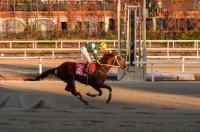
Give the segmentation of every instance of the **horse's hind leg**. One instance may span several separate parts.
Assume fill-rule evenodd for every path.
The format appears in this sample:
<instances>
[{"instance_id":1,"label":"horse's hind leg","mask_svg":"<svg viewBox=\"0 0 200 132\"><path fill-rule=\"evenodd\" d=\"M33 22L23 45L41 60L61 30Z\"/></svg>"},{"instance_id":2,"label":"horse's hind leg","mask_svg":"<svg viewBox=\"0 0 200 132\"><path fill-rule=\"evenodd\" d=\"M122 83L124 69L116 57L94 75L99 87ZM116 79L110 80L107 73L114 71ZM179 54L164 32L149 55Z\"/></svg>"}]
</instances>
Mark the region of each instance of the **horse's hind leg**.
<instances>
[{"instance_id":1,"label":"horse's hind leg","mask_svg":"<svg viewBox=\"0 0 200 132\"><path fill-rule=\"evenodd\" d=\"M80 93L76 91L75 84L74 82L69 83L69 81L65 89L65 90L70 91L74 96L78 97L78 99L82 101L84 103L86 104L84 105L89 105L89 103L83 99L81 94Z\"/></svg>"},{"instance_id":2,"label":"horse's hind leg","mask_svg":"<svg viewBox=\"0 0 200 132\"><path fill-rule=\"evenodd\" d=\"M84 103L86 104L84 105L89 105L89 103L82 98L82 96L79 92L75 91L73 90L75 89L71 89L71 93L75 96L79 98L78 99L82 101Z\"/></svg>"},{"instance_id":3,"label":"horse's hind leg","mask_svg":"<svg viewBox=\"0 0 200 132\"><path fill-rule=\"evenodd\" d=\"M100 93L96 94L86 93L87 96L94 97L101 96L102 95L102 91L99 87L97 88L98 87L93 87L93 88Z\"/></svg>"}]
</instances>

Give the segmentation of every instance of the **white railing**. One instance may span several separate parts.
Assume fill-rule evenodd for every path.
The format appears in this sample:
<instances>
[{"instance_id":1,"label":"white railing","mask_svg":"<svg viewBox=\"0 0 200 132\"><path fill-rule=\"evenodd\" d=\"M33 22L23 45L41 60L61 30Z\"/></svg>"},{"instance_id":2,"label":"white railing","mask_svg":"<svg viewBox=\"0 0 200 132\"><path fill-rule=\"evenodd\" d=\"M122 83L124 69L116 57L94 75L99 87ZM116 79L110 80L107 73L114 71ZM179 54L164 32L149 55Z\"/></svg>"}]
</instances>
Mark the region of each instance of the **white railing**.
<instances>
[{"instance_id":1,"label":"white railing","mask_svg":"<svg viewBox=\"0 0 200 132\"><path fill-rule=\"evenodd\" d=\"M141 64L145 64L147 67L147 69L150 69L150 74L149 74L151 78L152 83L154 80L155 82L155 77L156 73L157 73L155 69L159 68L155 66L159 66L158 65L162 68L162 67L163 66L166 67L168 67L168 65L176 65L176 67L176 69L180 69L182 70L180 72L176 71L175 70L173 74L168 73L166 73L171 71L165 71L164 73L160 73L162 78L162 74L168 75L169 76L173 76L177 74L175 73L179 73L184 74L185 72L185 64L193 65L192 66L193 68L195 63L196 65L197 63L196 68L198 68L198 69L192 72L190 71L191 72L187 72L187 74L189 73L194 75L194 73L196 73L200 74L200 61L148 61L144 62L135 62L134 64L138 65ZM180 67L178 66L177 65L180 65ZM189 56L188 58L190 58ZM161 67L160 65L162 65ZM173 69L172 70L173 72Z\"/></svg>"},{"instance_id":2,"label":"white railing","mask_svg":"<svg viewBox=\"0 0 200 132\"><path fill-rule=\"evenodd\" d=\"M185 73L185 64L192 64L190 65L196 64L200 64L200 61L148 61L144 62L135 62L136 65L141 64L146 64L148 69L150 69L150 75L153 82L155 80L155 76L156 70L155 71L157 65L162 65L167 66L165 65L170 65L174 64L172 65L178 64L179 66L179 64L181 65L176 68L181 69L183 69L179 72ZM37 56L39 57L26 57L26 59L34 59L38 59L38 72L40 75L43 71L43 59L51 59L51 56L45 56L41 57ZM70 57L64 56L57 56L54 58L59 59L69 58ZM9 57L9 59L25 59L24 57ZM8 59L7 57L3 57L0 59ZM200 69L199 67L199 71L200 73ZM189 56L188 58L190 58ZM181 68L178 68L179 67Z\"/></svg>"},{"instance_id":3,"label":"white railing","mask_svg":"<svg viewBox=\"0 0 200 132\"><path fill-rule=\"evenodd\" d=\"M182 43L192 43L194 48L198 48L199 46L198 45L200 42L200 40L146 40L147 46L147 48L152 48L152 43L162 43L166 44L166 48L171 48L169 47L174 48L176 47L176 44L177 46L179 42L179 44Z\"/></svg>"},{"instance_id":4,"label":"white railing","mask_svg":"<svg viewBox=\"0 0 200 132\"><path fill-rule=\"evenodd\" d=\"M50 51L53 59L55 56L55 52L60 51L65 51L63 52L72 51L79 51L81 46L84 44L88 42L104 42L108 43L110 48L107 49L107 51L112 52L112 51L117 50L117 40L42 40L38 41L0 41L0 45L2 44L6 45L6 48L0 48L1 56L4 56L4 52L8 52L8 51L12 52L14 51L23 52L25 59L27 56L28 52L43 51ZM179 50L186 52L191 51L196 54L195 56L191 56L191 57L199 59L199 46L200 40L147 40L147 51L149 52L154 51L160 51L165 52L168 60L171 58L176 58L175 56L171 57L170 52L177 51L181 51ZM190 43L190 48L176 48L176 45L178 45L181 43ZM165 44L164 45L164 47L160 48L153 48L152 46L153 42L154 44L159 43ZM15 44L23 44L29 44L33 45L29 48L26 47L28 46L24 46L23 48L20 48L21 46L19 48L15 46ZM164 57L160 56L147 56L147 58L154 58L161 59ZM46 44L45 43L49 44L49 46L53 44L53 48L51 47L52 48L47 47L43 48L42 44ZM68 47L66 47L70 45L69 44L74 46ZM177 57L180 58L180 56Z\"/></svg>"},{"instance_id":5,"label":"white railing","mask_svg":"<svg viewBox=\"0 0 200 132\"><path fill-rule=\"evenodd\" d=\"M11 49L16 47L13 47L14 44L31 44L32 46L32 48L38 48L38 45L46 43L49 44L49 43L54 45L54 48L64 48L63 46L65 43L76 44L76 48L79 48L80 50L81 44L84 44L90 42L98 42L96 43L100 42L98 43L103 42L105 42L110 44L110 42L113 46L111 47L116 48L117 46L116 47L117 43L117 40L39 40L35 41L0 41L0 45L2 44L6 44L10 45L8 47ZM70 49L69 47L68 49Z\"/></svg>"},{"instance_id":6,"label":"white railing","mask_svg":"<svg viewBox=\"0 0 200 132\"><path fill-rule=\"evenodd\" d=\"M57 40L55 41L0 41L0 46L2 42L3 43L5 44L5 43L9 44L8 48L0 48L0 51L4 52L5 51L20 51L24 52L24 56L22 57L11 57L1 56L0 59L17 59L15 58L22 59L38 59L40 60L38 65L39 67L39 73L42 73L42 59L47 58L54 58L52 59L59 58L80 58L82 57L78 55L76 56L55 56L55 52L58 51L79 51L82 44L89 42L104 42L109 43L111 46L112 44L111 48L106 49L110 52L114 50L117 50L117 40ZM147 56L147 59L167 59L167 61L163 62L154 62L156 61L149 62L151 61L145 62L141 62L147 64L151 66L151 71L152 81L154 81L155 65L160 64L180 64L181 72L184 73L185 71L185 64L200 64L199 59L200 59L199 52L199 46L200 40L147 40L147 50L151 51L150 50L167 52L167 56ZM196 52L196 56L170 56L170 52L175 50L192 51ZM42 56L44 57L38 56L32 57L27 56L27 52L29 52L30 51L48 51L52 52L52 56ZM31 43L32 44L31 48L17 48L13 45L16 43L20 43L25 44ZM193 44L191 49L191 45L190 44L190 48L176 48L176 46L180 43L189 43ZM152 47L152 43L162 43L166 44L166 48L154 48ZM40 48L40 43L53 43L53 48ZM72 43L76 45L75 48L71 48L65 47L65 44L72 44ZM198 61L185 61L188 59L195 59ZM180 61L168 61L172 59L177 59Z\"/></svg>"},{"instance_id":7,"label":"white railing","mask_svg":"<svg viewBox=\"0 0 200 132\"><path fill-rule=\"evenodd\" d=\"M13 46L15 43L28 44L32 44L32 48L37 48L38 46L38 44L43 43L53 43L55 48L63 48L63 44L66 43L73 43L77 44L77 48L80 48L81 44L89 42L102 42L111 43L113 44L113 48L116 48L118 43L118 40L39 40L35 41L0 41L0 44L4 43L9 44L9 48L13 48ZM147 46L147 48L152 48L152 43L162 43L166 44L166 48L176 48L174 47L179 44L176 43L192 43L194 48L198 48L199 47L198 45L200 42L200 40L146 40ZM138 40L137 42L139 42Z\"/></svg>"}]
</instances>

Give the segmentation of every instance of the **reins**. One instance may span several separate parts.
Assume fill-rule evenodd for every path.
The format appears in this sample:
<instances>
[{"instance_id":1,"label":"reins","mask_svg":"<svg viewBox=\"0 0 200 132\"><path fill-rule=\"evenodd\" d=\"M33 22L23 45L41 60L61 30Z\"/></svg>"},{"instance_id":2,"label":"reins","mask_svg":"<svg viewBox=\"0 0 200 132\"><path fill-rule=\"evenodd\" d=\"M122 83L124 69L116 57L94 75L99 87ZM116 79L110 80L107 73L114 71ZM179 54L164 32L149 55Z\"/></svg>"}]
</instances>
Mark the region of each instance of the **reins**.
<instances>
[{"instance_id":1,"label":"reins","mask_svg":"<svg viewBox=\"0 0 200 132\"><path fill-rule=\"evenodd\" d=\"M117 61L118 66L117 65L105 64L99 64L105 73L107 73L107 72L103 66L108 66L115 67L122 67L117 58L119 55L116 55L114 58L114 64L116 60L116 63Z\"/></svg>"},{"instance_id":2,"label":"reins","mask_svg":"<svg viewBox=\"0 0 200 132\"><path fill-rule=\"evenodd\" d=\"M101 64L100 65L106 66L117 67L121 67L119 66L107 64Z\"/></svg>"},{"instance_id":3,"label":"reins","mask_svg":"<svg viewBox=\"0 0 200 132\"><path fill-rule=\"evenodd\" d=\"M116 55L114 59L114 64L115 62L116 61L118 65L114 65L106 64L99 64L102 65L114 67L122 67L117 58L119 55Z\"/></svg>"}]
</instances>

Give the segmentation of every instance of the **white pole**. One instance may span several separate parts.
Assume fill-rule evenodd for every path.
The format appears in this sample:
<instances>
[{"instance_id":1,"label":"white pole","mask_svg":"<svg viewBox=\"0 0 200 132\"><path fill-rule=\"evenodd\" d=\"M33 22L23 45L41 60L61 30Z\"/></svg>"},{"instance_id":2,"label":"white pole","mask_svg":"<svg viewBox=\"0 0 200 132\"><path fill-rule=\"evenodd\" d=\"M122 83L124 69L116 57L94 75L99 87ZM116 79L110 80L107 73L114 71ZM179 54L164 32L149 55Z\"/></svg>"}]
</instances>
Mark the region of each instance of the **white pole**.
<instances>
[{"instance_id":1,"label":"white pole","mask_svg":"<svg viewBox=\"0 0 200 132\"><path fill-rule=\"evenodd\" d=\"M144 49L146 50L146 4L146 0L144 0L143 3L143 35ZM145 53L145 56L144 55L145 59L147 58L145 57L146 55L146 51L144 53ZM146 61L146 60L145 60L145 61Z\"/></svg>"},{"instance_id":2,"label":"white pole","mask_svg":"<svg viewBox=\"0 0 200 132\"><path fill-rule=\"evenodd\" d=\"M39 68L39 74L43 73L42 72L42 58L40 56Z\"/></svg>"},{"instance_id":3,"label":"white pole","mask_svg":"<svg viewBox=\"0 0 200 132\"><path fill-rule=\"evenodd\" d=\"M12 47L12 42L10 40L10 50Z\"/></svg>"},{"instance_id":4,"label":"white pole","mask_svg":"<svg viewBox=\"0 0 200 132\"><path fill-rule=\"evenodd\" d=\"M151 70L152 80L153 83L155 81L154 68L153 69L154 65L152 62L151 66Z\"/></svg>"},{"instance_id":5,"label":"white pole","mask_svg":"<svg viewBox=\"0 0 200 132\"><path fill-rule=\"evenodd\" d=\"M24 52L24 57L26 61L27 54L26 49Z\"/></svg>"},{"instance_id":6,"label":"white pole","mask_svg":"<svg viewBox=\"0 0 200 132\"><path fill-rule=\"evenodd\" d=\"M63 41L61 41L61 48L63 48Z\"/></svg>"},{"instance_id":7,"label":"white pole","mask_svg":"<svg viewBox=\"0 0 200 132\"><path fill-rule=\"evenodd\" d=\"M146 0L143 0L143 61L146 61ZM146 80L146 64L144 64L144 70L145 68L144 73L144 80Z\"/></svg>"},{"instance_id":8,"label":"white pole","mask_svg":"<svg viewBox=\"0 0 200 132\"><path fill-rule=\"evenodd\" d=\"M183 56L182 58L182 72L185 72L185 66L184 61L185 63L185 58Z\"/></svg>"},{"instance_id":9,"label":"white pole","mask_svg":"<svg viewBox=\"0 0 200 132\"><path fill-rule=\"evenodd\" d=\"M120 50L121 46L120 47L121 39L121 27L120 29L121 22L120 17L121 19L121 12L120 14L121 10L121 0L118 0L118 6L117 10L118 22L118 51L120 54Z\"/></svg>"},{"instance_id":10,"label":"white pole","mask_svg":"<svg viewBox=\"0 0 200 132\"><path fill-rule=\"evenodd\" d=\"M55 53L53 49L52 52L52 59L55 59Z\"/></svg>"}]
</instances>

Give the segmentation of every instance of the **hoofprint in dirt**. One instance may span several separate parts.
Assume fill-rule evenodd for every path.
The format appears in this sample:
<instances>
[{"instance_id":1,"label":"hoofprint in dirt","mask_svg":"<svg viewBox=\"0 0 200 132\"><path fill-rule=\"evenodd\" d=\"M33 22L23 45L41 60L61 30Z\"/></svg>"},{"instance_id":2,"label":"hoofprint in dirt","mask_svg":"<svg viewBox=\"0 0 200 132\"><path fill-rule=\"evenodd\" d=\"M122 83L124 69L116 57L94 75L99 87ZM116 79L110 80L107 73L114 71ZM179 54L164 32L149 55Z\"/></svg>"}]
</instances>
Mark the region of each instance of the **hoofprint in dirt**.
<instances>
[{"instance_id":1,"label":"hoofprint in dirt","mask_svg":"<svg viewBox=\"0 0 200 132\"><path fill-rule=\"evenodd\" d=\"M144 83L140 82L136 83L122 82L106 82L113 87L113 99L110 104L106 105L104 101L107 96L106 90L103 96L96 98L91 98L85 95L84 97L91 103L87 107L70 94L65 91L65 83L58 81L42 81L38 82L10 81L0 81L0 129L4 132L28 132L26 131L35 132L42 132L46 131L53 132L76 131L79 132L98 131L115 131L119 132L123 131L127 132L131 131L138 132L145 132L150 131L159 132L186 131L195 132L200 131L200 82L161 82L149 83L151 82ZM77 88L83 95L89 92L95 92L88 86L77 83Z\"/></svg>"}]
</instances>

